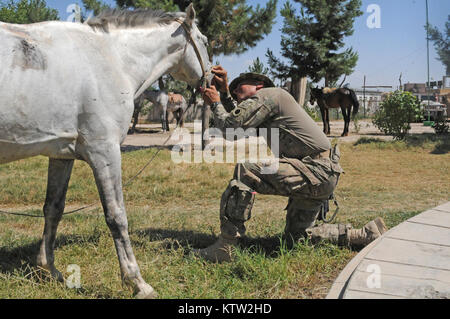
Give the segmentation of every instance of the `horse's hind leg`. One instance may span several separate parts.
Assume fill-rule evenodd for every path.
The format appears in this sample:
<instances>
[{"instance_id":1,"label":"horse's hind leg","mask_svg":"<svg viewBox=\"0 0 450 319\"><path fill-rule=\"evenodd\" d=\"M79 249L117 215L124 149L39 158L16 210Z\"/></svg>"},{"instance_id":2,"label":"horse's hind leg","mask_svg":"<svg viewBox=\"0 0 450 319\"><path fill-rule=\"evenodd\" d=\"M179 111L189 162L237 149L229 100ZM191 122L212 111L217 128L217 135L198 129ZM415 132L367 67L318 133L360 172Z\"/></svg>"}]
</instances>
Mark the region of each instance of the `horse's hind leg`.
<instances>
[{"instance_id":1,"label":"horse's hind leg","mask_svg":"<svg viewBox=\"0 0 450 319\"><path fill-rule=\"evenodd\" d=\"M128 231L128 223L123 198L121 168L121 157L119 144L103 142L105 143L96 143L96 146L86 148L86 159L93 170L101 201L103 206L106 222L112 234L121 269L122 279L124 283L130 285L139 298L151 298L156 297L156 293L152 287L146 283L142 277L132 249Z\"/></svg>"},{"instance_id":2,"label":"horse's hind leg","mask_svg":"<svg viewBox=\"0 0 450 319\"><path fill-rule=\"evenodd\" d=\"M326 135L327 133L327 125L325 109L326 108L320 107L320 109L323 125L323 131Z\"/></svg>"},{"instance_id":3,"label":"horse's hind leg","mask_svg":"<svg viewBox=\"0 0 450 319\"><path fill-rule=\"evenodd\" d=\"M68 185L74 162L73 160L65 160L49 159L47 193L44 207L45 223L44 227L43 238L37 258L37 265L49 271L53 277L63 282L63 277L59 271L54 267L54 246L57 228L62 216L65 206L65 201Z\"/></svg>"},{"instance_id":4,"label":"horse's hind leg","mask_svg":"<svg viewBox=\"0 0 450 319\"><path fill-rule=\"evenodd\" d=\"M343 132L341 136L344 137L344 136L348 136L349 132L350 113L350 109L344 106L340 108L342 109L341 110L344 118L344 128Z\"/></svg>"}]
</instances>

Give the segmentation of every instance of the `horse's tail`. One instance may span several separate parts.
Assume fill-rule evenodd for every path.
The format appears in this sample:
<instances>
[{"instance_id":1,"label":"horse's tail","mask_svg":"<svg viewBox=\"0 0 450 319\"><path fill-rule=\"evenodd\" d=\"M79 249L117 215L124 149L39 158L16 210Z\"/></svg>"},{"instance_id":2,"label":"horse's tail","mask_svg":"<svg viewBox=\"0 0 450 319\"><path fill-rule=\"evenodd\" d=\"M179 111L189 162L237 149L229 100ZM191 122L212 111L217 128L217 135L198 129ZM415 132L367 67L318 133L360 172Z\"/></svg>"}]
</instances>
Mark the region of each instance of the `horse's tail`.
<instances>
[{"instance_id":1,"label":"horse's tail","mask_svg":"<svg viewBox=\"0 0 450 319\"><path fill-rule=\"evenodd\" d=\"M356 95L354 91L350 89L348 89L350 92L353 105L353 114L352 112L353 118L354 118L358 112L359 108L359 102Z\"/></svg>"}]
</instances>

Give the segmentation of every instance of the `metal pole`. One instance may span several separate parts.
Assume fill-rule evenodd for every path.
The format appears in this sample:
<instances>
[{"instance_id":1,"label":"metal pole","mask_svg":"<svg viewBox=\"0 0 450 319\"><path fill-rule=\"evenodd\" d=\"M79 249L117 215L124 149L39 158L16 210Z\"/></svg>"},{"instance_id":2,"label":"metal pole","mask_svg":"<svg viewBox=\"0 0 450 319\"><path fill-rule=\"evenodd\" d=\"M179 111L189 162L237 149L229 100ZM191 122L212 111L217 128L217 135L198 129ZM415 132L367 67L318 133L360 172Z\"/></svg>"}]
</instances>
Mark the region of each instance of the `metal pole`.
<instances>
[{"instance_id":1,"label":"metal pole","mask_svg":"<svg viewBox=\"0 0 450 319\"><path fill-rule=\"evenodd\" d=\"M366 76L364 75L363 93L363 104L364 114L364 118L366 118L366 99L365 94L366 80Z\"/></svg>"},{"instance_id":2,"label":"metal pole","mask_svg":"<svg viewBox=\"0 0 450 319\"><path fill-rule=\"evenodd\" d=\"M430 77L429 58L429 30L428 9L428 0L426 0L426 13L427 39L427 88L428 112L428 121L430 121L430 115L429 111L430 101L430 93L429 89L430 85Z\"/></svg>"}]
</instances>

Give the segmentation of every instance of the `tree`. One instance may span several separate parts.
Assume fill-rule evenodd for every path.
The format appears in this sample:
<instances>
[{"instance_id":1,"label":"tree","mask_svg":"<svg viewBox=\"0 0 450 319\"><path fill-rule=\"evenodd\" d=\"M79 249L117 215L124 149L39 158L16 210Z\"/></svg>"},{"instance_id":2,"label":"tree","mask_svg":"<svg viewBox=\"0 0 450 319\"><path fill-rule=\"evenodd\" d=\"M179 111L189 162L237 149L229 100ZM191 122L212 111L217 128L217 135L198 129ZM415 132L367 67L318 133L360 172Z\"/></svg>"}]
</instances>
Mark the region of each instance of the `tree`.
<instances>
[{"instance_id":1,"label":"tree","mask_svg":"<svg viewBox=\"0 0 450 319\"><path fill-rule=\"evenodd\" d=\"M445 34L441 33L437 28L432 26L429 24L425 26L426 30L428 31L429 39L434 42L434 46L438 55L438 60L443 63L446 69L446 76L450 76L450 39L449 41L450 33L450 14L446 23Z\"/></svg>"},{"instance_id":2,"label":"tree","mask_svg":"<svg viewBox=\"0 0 450 319\"><path fill-rule=\"evenodd\" d=\"M11 0L5 4L2 2L0 2L0 21L6 22L8 23L25 24L54 20L59 20L58 11L54 9L47 7L46 0L25 0L15 1Z\"/></svg>"},{"instance_id":3,"label":"tree","mask_svg":"<svg viewBox=\"0 0 450 319\"><path fill-rule=\"evenodd\" d=\"M252 72L261 74L268 75L270 71L269 68L265 67L263 63L260 60L258 56L254 61L253 59L253 64L249 66L248 71L248 72Z\"/></svg>"},{"instance_id":4,"label":"tree","mask_svg":"<svg viewBox=\"0 0 450 319\"><path fill-rule=\"evenodd\" d=\"M281 12L284 21L282 30L283 34L281 41L281 54L287 62L285 62L275 56L271 50L267 50L267 57L274 76L282 80L292 79L291 93L298 101L300 95L299 84L307 82L301 79L309 76L315 83L325 78L326 85L332 82L336 82L341 75L348 75L352 73L359 56L350 48L342 52L337 52L344 47L344 37L353 35L353 22L356 17L362 15L361 6L361 0L293 0L301 5L299 15L290 1L286 2Z\"/></svg>"},{"instance_id":5,"label":"tree","mask_svg":"<svg viewBox=\"0 0 450 319\"><path fill-rule=\"evenodd\" d=\"M94 15L98 15L101 11L108 9L111 9L109 5L105 4L98 0L82 0L84 6L86 11L87 10L92 11Z\"/></svg>"},{"instance_id":6,"label":"tree","mask_svg":"<svg viewBox=\"0 0 450 319\"><path fill-rule=\"evenodd\" d=\"M117 7L148 7L156 9L163 9L171 11L185 11L188 5L192 2L197 13L198 27L203 34L208 37L210 51L209 53L211 62L213 57L222 54L226 55L243 53L249 48L254 46L266 35L270 33L276 16L276 10L277 0L269 0L263 9L259 4L254 8L248 5L246 0L219 0L215 1L201 0L166 0L162 1L152 0L116 0Z\"/></svg>"}]
</instances>

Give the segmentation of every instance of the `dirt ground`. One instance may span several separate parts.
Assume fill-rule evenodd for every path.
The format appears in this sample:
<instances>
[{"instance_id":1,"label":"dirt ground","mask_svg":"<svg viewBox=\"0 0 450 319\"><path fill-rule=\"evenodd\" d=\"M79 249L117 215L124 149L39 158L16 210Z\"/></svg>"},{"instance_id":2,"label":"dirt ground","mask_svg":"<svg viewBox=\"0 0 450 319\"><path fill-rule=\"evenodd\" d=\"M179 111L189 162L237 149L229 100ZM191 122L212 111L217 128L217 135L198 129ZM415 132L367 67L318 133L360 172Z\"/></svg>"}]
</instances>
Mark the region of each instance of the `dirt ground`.
<instances>
[{"instance_id":1,"label":"dirt ground","mask_svg":"<svg viewBox=\"0 0 450 319\"><path fill-rule=\"evenodd\" d=\"M175 124L170 124L171 132L162 132L161 124L143 124L137 126L139 132L132 135L128 135L123 144L124 149L130 149L142 147L157 146L162 146L164 145L168 147L175 145L177 142L173 139L169 139L176 126ZM344 121L333 121L330 123L331 127L331 134L328 138L332 139L337 138L342 143L353 143L362 137L375 138L383 140L392 140L394 137L385 135L374 126L370 120L366 121L359 121L359 132L357 133L355 129L355 126L352 121L349 128L351 133L346 137L341 137L344 125ZM421 123L412 123L410 132L411 134L434 133L434 129L430 127L425 126ZM193 133L194 123L186 123L184 127ZM322 123L316 123L322 128Z\"/></svg>"}]
</instances>

